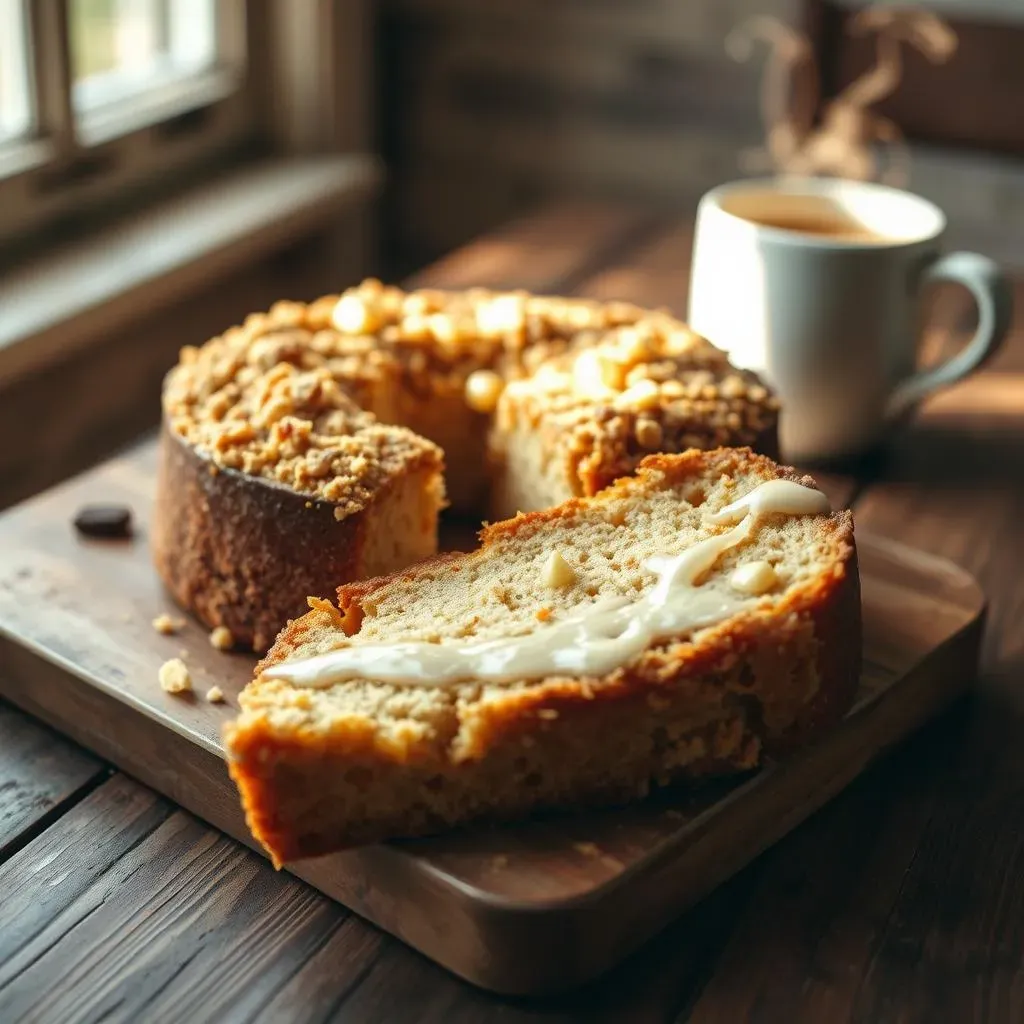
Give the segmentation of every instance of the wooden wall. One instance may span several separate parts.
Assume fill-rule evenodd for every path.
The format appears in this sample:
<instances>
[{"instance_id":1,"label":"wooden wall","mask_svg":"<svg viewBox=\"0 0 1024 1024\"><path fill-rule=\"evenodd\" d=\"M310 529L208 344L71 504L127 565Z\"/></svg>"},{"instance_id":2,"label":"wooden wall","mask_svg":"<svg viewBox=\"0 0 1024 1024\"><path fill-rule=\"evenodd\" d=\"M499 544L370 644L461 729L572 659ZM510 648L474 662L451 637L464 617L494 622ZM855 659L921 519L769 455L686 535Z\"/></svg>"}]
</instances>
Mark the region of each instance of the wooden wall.
<instances>
[{"instance_id":1,"label":"wooden wall","mask_svg":"<svg viewBox=\"0 0 1024 1024\"><path fill-rule=\"evenodd\" d=\"M749 65L737 65L725 55L724 40L730 30L755 14L769 15L814 32L829 94L873 61L874 42L843 35L848 10L856 0L380 0L378 31L378 114L382 150L390 170L384 229L384 252L395 275L410 271L492 226L556 197L616 197L689 210L705 188L741 175L737 153L764 137L757 104L766 52L761 46ZM953 227L952 244L985 246L1024 265L1024 120L1018 99L1024 86L1024 14L1015 23L972 15L974 0L944 0L962 39L955 61L938 69L913 52L905 52L906 83L880 108L905 126L911 139L927 144L915 152L909 186L944 206Z\"/></svg>"},{"instance_id":2,"label":"wooden wall","mask_svg":"<svg viewBox=\"0 0 1024 1024\"><path fill-rule=\"evenodd\" d=\"M1024 156L1024 1L1008 0L1002 13L993 5L976 5L973 0L947 0L931 4L957 34L958 47L950 62L938 68L910 46L902 49L903 78L899 89L876 107L877 111L898 123L910 140L954 148ZM858 7L849 0L809 0L808 18L822 70L823 92L832 97L872 66L876 60L874 37L849 33L846 26Z\"/></svg>"},{"instance_id":3,"label":"wooden wall","mask_svg":"<svg viewBox=\"0 0 1024 1024\"><path fill-rule=\"evenodd\" d=\"M803 15L799 0L487 0L385 0L379 27L380 112L383 150L391 170L388 237L406 267L422 263L500 221L552 196L615 196L680 206L716 182L737 174L736 150L761 136L757 104L760 60L747 67L727 59L722 42L730 29L753 13L772 14L795 22Z\"/></svg>"}]
</instances>

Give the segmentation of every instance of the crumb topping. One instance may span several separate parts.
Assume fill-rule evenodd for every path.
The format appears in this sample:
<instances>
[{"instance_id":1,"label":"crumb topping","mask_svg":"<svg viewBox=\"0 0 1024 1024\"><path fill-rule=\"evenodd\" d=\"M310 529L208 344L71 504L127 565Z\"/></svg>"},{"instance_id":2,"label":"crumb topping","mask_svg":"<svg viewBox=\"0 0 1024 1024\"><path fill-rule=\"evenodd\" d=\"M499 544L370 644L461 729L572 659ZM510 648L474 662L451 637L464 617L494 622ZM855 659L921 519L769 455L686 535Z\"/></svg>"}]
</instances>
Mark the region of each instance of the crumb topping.
<instances>
[{"instance_id":1,"label":"crumb topping","mask_svg":"<svg viewBox=\"0 0 1024 1024\"><path fill-rule=\"evenodd\" d=\"M192 680L186 664L179 657L164 662L159 670L158 677L161 688L167 693L178 694L192 692Z\"/></svg>"},{"instance_id":2,"label":"crumb topping","mask_svg":"<svg viewBox=\"0 0 1024 1024\"><path fill-rule=\"evenodd\" d=\"M582 493L592 493L633 469L640 459L651 452L751 446L776 423L779 403L752 373L735 369L721 351L681 327L645 337L631 326L623 343L622 332L613 340L586 350L577 358L572 351L545 364L533 377L509 382L498 402L497 422L501 432L510 433L520 422L544 433L548 450L568 466ZM647 337L642 347L636 338Z\"/></svg>"},{"instance_id":3,"label":"crumb topping","mask_svg":"<svg viewBox=\"0 0 1024 1024\"><path fill-rule=\"evenodd\" d=\"M152 620L152 626L155 631L163 635L173 635L180 631L185 625L185 619L172 616L166 613L162 613Z\"/></svg>"},{"instance_id":4,"label":"crumb topping","mask_svg":"<svg viewBox=\"0 0 1024 1024\"><path fill-rule=\"evenodd\" d=\"M779 405L754 376L732 369L725 355L665 311L648 311L628 303L547 297L473 289L458 293L427 289L407 292L370 279L338 296L326 296L311 303L281 302L199 347L185 347L164 388L164 410L170 428L211 461L211 472L228 468L275 481L311 497L334 504L338 519L364 508L386 481L424 464L440 467L442 455L437 446L399 425L405 396L457 395L482 415L497 409L497 418L553 416L577 464L589 462L615 472L626 457L664 448L749 444L774 422Z\"/></svg>"},{"instance_id":5,"label":"crumb topping","mask_svg":"<svg viewBox=\"0 0 1024 1024\"><path fill-rule=\"evenodd\" d=\"M230 630L226 627L221 625L214 628L209 635L209 642L215 648L222 651L230 650L234 646L235 640Z\"/></svg>"}]
</instances>

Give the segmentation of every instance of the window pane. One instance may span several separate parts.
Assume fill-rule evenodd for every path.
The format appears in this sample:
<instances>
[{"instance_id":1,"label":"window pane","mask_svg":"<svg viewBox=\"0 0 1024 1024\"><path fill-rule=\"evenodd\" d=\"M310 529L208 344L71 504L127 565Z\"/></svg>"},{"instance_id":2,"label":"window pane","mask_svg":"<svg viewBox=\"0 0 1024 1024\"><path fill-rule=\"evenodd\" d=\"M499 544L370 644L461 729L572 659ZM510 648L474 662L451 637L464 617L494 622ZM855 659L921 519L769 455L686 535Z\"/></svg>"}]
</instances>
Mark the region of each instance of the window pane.
<instances>
[{"instance_id":1,"label":"window pane","mask_svg":"<svg viewBox=\"0 0 1024 1024\"><path fill-rule=\"evenodd\" d=\"M25 135L32 126L32 109L28 70L29 60L29 45L23 0L0 0L0 143Z\"/></svg>"},{"instance_id":2,"label":"window pane","mask_svg":"<svg viewBox=\"0 0 1024 1024\"><path fill-rule=\"evenodd\" d=\"M130 101L131 97L192 75L211 66L216 59L216 0L70 0L70 24L75 108L85 112L109 104Z\"/></svg>"}]
</instances>

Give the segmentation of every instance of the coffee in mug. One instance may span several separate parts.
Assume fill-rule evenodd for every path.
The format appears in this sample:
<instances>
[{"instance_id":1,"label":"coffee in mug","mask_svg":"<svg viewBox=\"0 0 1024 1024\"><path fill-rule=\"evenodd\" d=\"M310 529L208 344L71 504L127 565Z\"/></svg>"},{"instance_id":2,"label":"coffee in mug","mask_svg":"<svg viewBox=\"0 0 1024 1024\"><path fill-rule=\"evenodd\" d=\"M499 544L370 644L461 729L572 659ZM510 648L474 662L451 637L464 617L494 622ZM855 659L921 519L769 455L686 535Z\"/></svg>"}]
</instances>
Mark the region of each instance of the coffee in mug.
<instances>
[{"instance_id":1,"label":"coffee in mug","mask_svg":"<svg viewBox=\"0 0 1024 1024\"><path fill-rule=\"evenodd\" d=\"M837 204L823 197L813 196L780 196L778 192L760 194L753 192L738 197L735 204L737 216L762 226L790 232L849 241L883 244L890 239L888 235L875 232L849 215Z\"/></svg>"},{"instance_id":2,"label":"coffee in mug","mask_svg":"<svg viewBox=\"0 0 1024 1024\"><path fill-rule=\"evenodd\" d=\"M946 221L939 207L911 193L875 184L829 179L776 179L725 184L703 196L698 209L691 273L688 320L693 329L727 352L734 364L756 371L776 390L783 404L780 426L781 449L787 459L811 461L855 456L879 442L889 424L925 396L972 373L997 350L1008 329L1012 313L1012 289L992 259L971 252L940 253ZM944 363L923 369L916 366L917 341L915 329L922 290L936 281L956 281L969 289L979 308L979 329L964 349Z\"/></svg>"}]
</instances>

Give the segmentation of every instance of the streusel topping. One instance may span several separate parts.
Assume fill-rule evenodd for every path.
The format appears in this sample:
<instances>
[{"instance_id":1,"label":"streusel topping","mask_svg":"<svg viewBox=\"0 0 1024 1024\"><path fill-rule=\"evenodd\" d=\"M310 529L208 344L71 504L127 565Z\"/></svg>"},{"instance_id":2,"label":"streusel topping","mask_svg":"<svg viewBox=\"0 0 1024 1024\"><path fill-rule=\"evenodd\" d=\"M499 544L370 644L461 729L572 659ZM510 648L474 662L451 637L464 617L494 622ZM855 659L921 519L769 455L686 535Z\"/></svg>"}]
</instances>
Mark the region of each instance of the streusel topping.
<instances>
[{"instance_id":1,"label":"streusel topping","mask_svg":"<svg viewBox=\"0 0 1024 1024\"><path fill-rule=\"evenodd\" d=\"M725 354L669 317L652 314L646 320L610 330L599 342L577 338L564 355L548 359L532 377L509 382L498 405L498 426L506 434L521 420L544 433L548 450L573 466L574 475L584 486L584 493L591 493L630 471L644 455L659 451L755 445L774 426L779 405L754 375L732 367Z\"/></svg>"},{"instance_id":2,"label":"streusel topping","mask_svg":"<svg viewBox=\"0 0 1024 1024\"><path fill-rule=\"evenodd\" d=\"M725 355L664 311L647 311L628 303L554 298L472 289L457 294L429 289L407 292L370 279L338 296L328 296L311 303L281 302L198 348L186 347L166 382L163 405L170 428L211 461L211 466L237 470L286 485L301 493L336 504L339 519L366 506L383 483L417 465L441 462L437 446L404 428L385 424L401 418L401 396L463 393L467 404L482 415L550 417L583 469L618 466L637 453L679 447L750 443L774 421L778 405L753 376L732 370Z\"/></svg>"}]
</instances>

